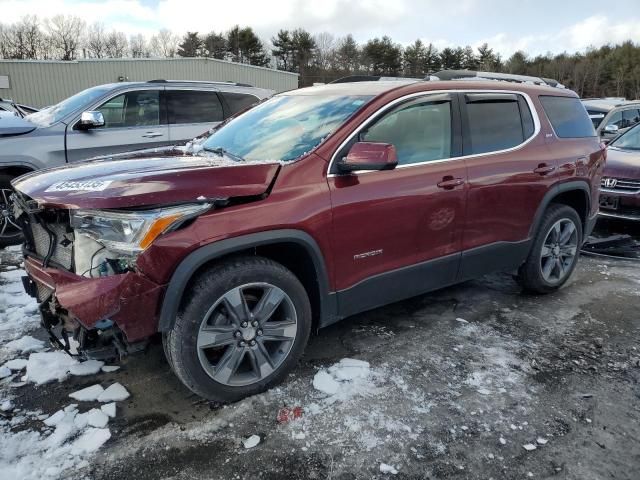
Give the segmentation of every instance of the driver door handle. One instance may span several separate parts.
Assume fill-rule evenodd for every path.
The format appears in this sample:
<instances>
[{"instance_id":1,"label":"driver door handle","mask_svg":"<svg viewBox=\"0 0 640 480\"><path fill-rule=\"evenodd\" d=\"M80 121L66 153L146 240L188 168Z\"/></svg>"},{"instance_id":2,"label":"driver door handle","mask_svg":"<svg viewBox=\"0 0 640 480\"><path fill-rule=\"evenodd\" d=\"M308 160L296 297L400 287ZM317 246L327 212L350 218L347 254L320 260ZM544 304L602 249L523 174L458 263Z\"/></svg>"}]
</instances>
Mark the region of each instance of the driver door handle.
<instances>
[{"instance_id":1,"label":"driver door handle","mask_svg":"<svg viewBox=\"0 0 640 480\"><path fill-rule=\"evenodd\" d=\"M441 181L437 183L438 187L443 189L450 190L456 187L464 184L464 179L460 178L455 178L451 176L445 176Z\"/></svg>"},{"instance_id":2,"label":"driver door handle","mask_svg":"<svg viewBox=\"0 0 640 480\"><path fill-rule=\"evenodd\" d=\"M154 138L158 137L163 136L163 133L161 132L146 132L146 133L142 135L142 137L147 138Z\"/></svg>"}]
</instances>

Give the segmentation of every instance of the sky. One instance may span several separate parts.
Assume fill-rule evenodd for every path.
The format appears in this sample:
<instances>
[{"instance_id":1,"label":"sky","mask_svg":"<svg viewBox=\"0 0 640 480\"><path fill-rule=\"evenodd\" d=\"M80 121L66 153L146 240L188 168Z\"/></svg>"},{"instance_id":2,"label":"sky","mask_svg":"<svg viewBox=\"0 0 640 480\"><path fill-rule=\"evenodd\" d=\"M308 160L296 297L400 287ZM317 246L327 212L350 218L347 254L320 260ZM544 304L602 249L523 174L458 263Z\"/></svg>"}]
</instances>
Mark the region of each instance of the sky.
<instances>
[{"instance_id":1,"label":"sky","mask_svg":"<svg viewBox=\"0 0 640 480\"><path fill-rule=\"evenodd\" d=\"M469 45L476 47L486 42L505 58L518 50L525 50L529 55L583 51L589 47L631 40L640 44L640 0L629 0L621 2L598 0L563 1L558 0L329 0L44 0L0 0L0 22L11 23L26 14L37 14L40 18L60 14L80 15L87 23L100 22L108 29L117 29L128 34L141 33L149 37L162 27L180 34L190 31L225 31L236 24L251 26L263 40L268 40L280 29L304 28L313 33L328 32L337 38L351 32L358 42L385 35L406 46L418 38L439 48Z\"/></svg>"}]
</instances>

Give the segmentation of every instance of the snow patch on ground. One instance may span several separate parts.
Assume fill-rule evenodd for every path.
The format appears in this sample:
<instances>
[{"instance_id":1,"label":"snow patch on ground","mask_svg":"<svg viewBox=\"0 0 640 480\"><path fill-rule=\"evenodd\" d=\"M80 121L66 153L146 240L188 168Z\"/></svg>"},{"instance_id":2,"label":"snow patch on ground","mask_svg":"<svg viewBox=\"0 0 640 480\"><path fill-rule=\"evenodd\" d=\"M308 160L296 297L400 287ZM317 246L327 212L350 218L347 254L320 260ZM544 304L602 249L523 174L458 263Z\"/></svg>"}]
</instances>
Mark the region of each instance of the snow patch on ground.
<instances>
[{"instance_id":1,"label":"snow patch on ground","mask_svg":"<svg viewBox=\"0 0 640 480\"><path fill-rule=\"evenodd\" d=\"M529 395L526 388L526 380L530 367L513 353L523 346L511 339L499 336L492 332L488 331L487 327L466 324L461 328L468 344L466 353L471 355L471 359L467 363L469 370L464 384L485 396L500 395L508 392L510 396L525 397ZM482 338L482 342L478 342L478 338Z\"/></svg>"},{"instance_id":2,"label":"snow patch on ground","mask_svg":"<svg viewBox=\"0 0 640 480\"><path fill-rule=\"evenodd\" d=\"M42 422L43 428L13 431L11 427L29 420L34 421L38 417L14 417L11 421L0 419L0 468L3 478L7 478L24 480L49 478L54 479L61 478L64 471L71 469L75 471L88 465L86 456L100 448L111 436L109 429L105 428L106 424L98 414L108 417L98 409L85 413L79 413L76 405L72 404L57 412ZM100 425L99 429L91 425Z\"/></svg>"},{"instance_id":3,"label":"snow patch on ground","mask_svg":"<svg viewBox=\"0 0 640 480\"><path fill-rule=\"evenodd\" d=\"M14 339L19 338L30 331L38 327L40 321L37 312L37 304L36 300L27 295L24 291L21 278L25 274L23 269L13 269L0 272L0 345Z\"/></svg>"},{"instance_id":4,"label":"snow patch on ground","mask_svg":"<svg viewBox=\"0 0 640 480\"><path fill-rule=\"evenodd\" d=\"M104 362L96 360L87 360L87 361L70 366L69 372L71 375L80 376L92 375L96 374L101 371L104 364Z\"/></svg>"},{"instance_id":5,"label":"snow patch on ground","mask_svg":"<svg viewBox=\"0 0 640 480\"><path fill-rule=\"evenodd\" d=\"M100 395L104 392L104 388L100 384L96 384L85 388L75 392L70 393L69 396L71 398L80 401L96 401Z\"/></svg>"},{"instance_id":6,"label":"snow patch on ground","mask_svg":"<svg viewBox=\"0 0 640 480\"><path fill-rule=\"evenodd\" d=\"M364 361L346 358L326 369L321 370L314 376L313 385L316 390L328 395L322 402L328 404L348 400L352 397L366 395L370 390L373 385L370 380L371 373L370 364Z\"/></svg>"},{"instance_id":7,"label":"snow patch on ground","mask_svg":"<svg viewBox=\"0 0 640 480\"><path fill-rule=\"evenodd\" d=\"M63 351L54 351L52 352L46 352L32 353L29 358L26 368L27 375L27 380L39 385L54 381L63 381L68 377L70 369L78 364L78 361Z\"/></svg>"},{"instance_id":8,"label":"snow patch on ground","mask_svg":"<svg viewBox=\"0 0 640 480\"><path fill-rule=\"evenodd\" d=\"M98 402L105 402L122 401L126 399L130 396L129 392L119 383L115 383L103 391L97 398Z\"/></svg>"},{"instance_id":9,"label":"snow patch on ground","mask_svg":"<svg viewBox=\"0 0 640 480\"><path fill-rule=\"evenodd\" d=\"M45 349L45 343L41 340L32 337L26 334L25 336L9 342L4 345L4 348L12 352L16 352L24 354L39 351Z\"/></svg>"}]
</instances>

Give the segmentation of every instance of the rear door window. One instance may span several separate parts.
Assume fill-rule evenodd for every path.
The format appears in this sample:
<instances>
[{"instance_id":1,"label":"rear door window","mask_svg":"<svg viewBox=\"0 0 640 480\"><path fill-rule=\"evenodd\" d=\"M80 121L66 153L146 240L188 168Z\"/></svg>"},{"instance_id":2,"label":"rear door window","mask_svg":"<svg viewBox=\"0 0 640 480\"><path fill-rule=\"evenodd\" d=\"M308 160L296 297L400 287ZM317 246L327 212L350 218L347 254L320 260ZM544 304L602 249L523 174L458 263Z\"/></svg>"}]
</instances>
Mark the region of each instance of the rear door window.
<instances>
[{"instance_id":1,"label":"rear door window","mask_svg":"<svg viewBox=\"0 0 640 480\"><path fill-rule=\"evenodd\" d=\"M224 99L226 103L229 108L229 116L233 115L249 107L258 103L259 99L252 95L240 93L224 92L219 93Z\"/></svg>"},{"instance_id":2,"label":"rear door window","mask_svg":"<svg viewBox=\"0 0 640 480\"><path fill-rule=\"evenodd\" d=\"M174 90L172 91L167 91L167 106L168 120L170 124L210 123L215 122L223 121L223 111L221 103L216 92L212 91Z\"/></svg>"},{"instance_id":3,"label":"rear door window","mask_svg":"<svg viewBox=\"0 0 640 480\"><path fill-rule=\"evenodd\" d=\"M534 125L532 116L527 103L520 95L496 93L465 94L465 100L469 135L467 148L471 154L479 154L503 150L514 147L522 143L534 133Z\"/></svg>"},{"instance_id":4,"label":"rear door window","mask_svg":"<svg viewBox=\"0 0 640 480\"><path fill-rule=\"evenodd\" d=\"M574 97L554 96L540 96L539 99L548 118L551 123L556 134L560 138L580 138L597 136L592 122L583 104L579 99Z\"/></svg>"}]
</instances>

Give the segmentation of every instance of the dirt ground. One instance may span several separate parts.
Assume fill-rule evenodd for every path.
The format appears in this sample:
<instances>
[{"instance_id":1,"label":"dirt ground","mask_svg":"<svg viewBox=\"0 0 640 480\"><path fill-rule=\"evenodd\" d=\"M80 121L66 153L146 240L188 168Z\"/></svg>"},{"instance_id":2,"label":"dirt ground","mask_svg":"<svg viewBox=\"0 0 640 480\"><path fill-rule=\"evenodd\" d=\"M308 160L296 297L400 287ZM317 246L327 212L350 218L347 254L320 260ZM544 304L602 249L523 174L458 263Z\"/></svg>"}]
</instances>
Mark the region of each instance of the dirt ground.
<instances>
[{"instance_id":1,"label":"dirt ground","mask_svg":"<svg viewBox=\"0 0 640 480\"><path fill-rule=\"evenodd\" d=\"M50 414L70 403L68 393L96 383L120 382L133 394L120 404L117 417L108 424L113 436L82 470L67 472L69 478L122 479L366 479L378 478L421 479L640 479L640 269L637 261L583 256L570 284L557 293L542 297L523 294L508 274L497 274L352 317L315 335L301 363L281 387L229 406L209 405L189 393L171 373L157 341L144 354L129 359L120 371L89 378L79 377L38 387L29 384L17 390L14 402L22 409L40 409ZM315 374L346 357L369 361L372 370L366 382L339 398L328 398L311 385ZM280 408L302 406L302 418L279 424L276 419ZM246 450L241 441L254 434L262 439L256 447ZM395 467L397 474L381 471L381 463ZM17 253L9 262L18 263Z\"/></svg>"}]
</instances>

